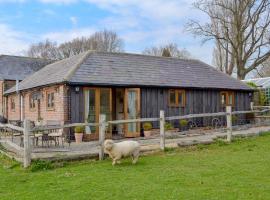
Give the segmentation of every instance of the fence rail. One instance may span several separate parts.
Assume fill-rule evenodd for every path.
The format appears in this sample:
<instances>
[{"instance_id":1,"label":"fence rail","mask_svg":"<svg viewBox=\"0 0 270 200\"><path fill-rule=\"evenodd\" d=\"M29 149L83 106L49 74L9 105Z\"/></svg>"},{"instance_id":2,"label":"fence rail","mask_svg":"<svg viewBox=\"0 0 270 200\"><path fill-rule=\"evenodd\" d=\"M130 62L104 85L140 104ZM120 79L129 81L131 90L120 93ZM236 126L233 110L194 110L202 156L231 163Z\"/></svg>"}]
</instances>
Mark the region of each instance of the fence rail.
<instances>
[{"instance_id":1,"label":"fence rail","mask_svg":"<svg viewBox=\"0 0 270 200\"><path fill-rule=\"evenodd\" d=\"M10 124L1 124L0 122L0 128L8 128L21 132L25 131L24 130L24 128Z\"/></svg>"},{"instance_id":2,"label":"fence rail","mask_svg":"<svg viewBox=\"0 0 270 200\"><path fill-rule=\"evenodd\" d=\"M24 167L28 167L31 162L31 152L30 133L36 131L41 131L57 129L70 128L78 126L99 126L99 143L100 147L99 158L103 159L104 155L103 146L105 138L105 134L106 128L109 124L117 124L132 123L151 122L155 122L159 121L160 129L160 149L165 150L165 120L170 121L174 120L187 119L207 117L211 117L224 116L226 117L227 125L226 130L227 128L227 139L230 143L232 136L232 115L244 114L253 113L262 113L270 111L270 106L253 106L251 103L251 110L245 111L233 111L231 106L226 106L226 112L209 113L193 114L186 115L182 116L177 116L165 117L165 113L161 109L159 118L148 118L132 119L124 120L106 121L105 115L101 114L99 119L99 123L78 123L68 124L60 126L46 127L30 128L30 124L29 120L24 120L24 128L20 127L10 124L0 124L0 128L8 128L19 131L23 132L24 136ZM254 110L255 108L259 109L260 108L266 108L263 110Z\"/></svg>"}]
</instances>

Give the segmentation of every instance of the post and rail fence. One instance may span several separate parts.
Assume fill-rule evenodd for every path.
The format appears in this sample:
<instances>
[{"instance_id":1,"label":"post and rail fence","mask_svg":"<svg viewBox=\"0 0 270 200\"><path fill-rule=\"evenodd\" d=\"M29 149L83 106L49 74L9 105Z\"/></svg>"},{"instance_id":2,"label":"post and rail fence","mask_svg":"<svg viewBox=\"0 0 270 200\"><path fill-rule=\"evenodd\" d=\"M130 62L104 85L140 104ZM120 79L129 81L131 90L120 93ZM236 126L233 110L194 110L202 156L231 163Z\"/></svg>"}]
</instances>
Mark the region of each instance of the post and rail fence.
<instances>
[{"instance_id":1,"label":"post and rail fence","mask_svg":"<svg viewBox=\"0 0 270 200\"><path fill-rule=\"evenodd\" d=\"M209 113L193 114L178 116L165 117L165 112L161 109L159 118L148 118L132 119L124 120L106 121L106 115L101 114L99 118L99 123L78 123L68 124L61 126L57 127L57 129L67 128L71 128L77 126L99 126L99 158L100 160L104 159L104 146L106 127L111 124L112 125L130 123L155 122L159 122L160 136L160 148L163 152L165 149L165 122L175 120L188 119L206 117L210 117L225 116L227 124L226 128L227 130L227 141L231 143L232 137L232 115L244 114L251 113L262 113L270 111L270 106L265 106L261 107L251 104L251 110L245 111L233 111L231 106L226 106L226 112ZM53 129L56 129L56 127L50 128L30 128L30 120L24 120L24 128L20 127L9 124L0 124L0 128L5 128L5 127L19 131L23 132L24 144L24 155L23 164L25 168L29 167L31 163L31 158L32 146L30 140L30 136L32 132L37 131L41 131ZM257 108L264 108L264 110L253 110Z\"/></svg>"}]
</instances>

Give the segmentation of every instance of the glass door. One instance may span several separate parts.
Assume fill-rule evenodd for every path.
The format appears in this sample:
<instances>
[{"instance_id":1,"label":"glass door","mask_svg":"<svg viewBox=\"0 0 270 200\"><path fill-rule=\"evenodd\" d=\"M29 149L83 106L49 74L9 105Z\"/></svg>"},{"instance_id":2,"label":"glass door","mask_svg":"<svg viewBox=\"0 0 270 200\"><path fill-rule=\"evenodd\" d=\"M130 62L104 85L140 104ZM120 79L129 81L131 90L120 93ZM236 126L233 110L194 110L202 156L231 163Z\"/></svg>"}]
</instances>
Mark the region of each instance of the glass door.
<instances>
[{"instance_id":1,"label":"glass door","mask_svg":"<svg viewBox=\"0 0 270 200\"><path fill-rule=\"evenodd\" d=\"M126 88L125 91L125 119L136 119L140 117L140 89L138 88ZM127 123L129 124L125 124L125 136L128 137L139 137L140 135L140 123Z\"/></svg>"},{"instance_id":2,"label":"glass door","mask_svg":"<svg viewBox=\"0 0 270 200\"><path fill-rule=\"evenodd\" d=\"M85 122L92 123L98 123L100 114L105 114L106 116L106 121L107 121L111 120L112 108L112 104L111 89L109 88L85 88L84 92L85 96ZM94 127L92 126L90 127L86 127L86 134L89 134L94 133L98 134L98 127Z\"/></svg>"},{"instance_id":3,"label":"glass door","mask_svg":"<svg viewBox=\"0 0 270 200\"><path fill-rule=\"evenodd\" d=\"M88 123L94 123L98 122L97 102L96 100L97 94L96 89L86 89L84 93L85 93L85 122ZM90 127L86 127L85 131L86 133L87 134L96 133L97 129L97 128L92 126Z\"/></svg>"}]
</instances>

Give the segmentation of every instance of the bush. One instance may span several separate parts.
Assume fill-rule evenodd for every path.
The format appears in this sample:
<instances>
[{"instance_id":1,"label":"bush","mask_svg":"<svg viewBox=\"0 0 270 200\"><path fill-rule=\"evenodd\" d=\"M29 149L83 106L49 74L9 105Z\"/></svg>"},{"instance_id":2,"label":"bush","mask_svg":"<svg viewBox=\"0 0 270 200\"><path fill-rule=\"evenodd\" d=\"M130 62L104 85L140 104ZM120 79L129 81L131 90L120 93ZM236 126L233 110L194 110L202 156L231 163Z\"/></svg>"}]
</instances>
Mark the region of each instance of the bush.
<instances>
[{"instance_id":1,"label":"bush","mask_svg":"<svg viewBox=\"0 0 270 200\"><path fill-rule=\"evenodd\" d=\"M152 128L152 124L149 122L147 122L143 124L143 127L144 131L150 131Z\"/></svg>"},{"instance_id":2,"label":"bush","mask_svg":"<svg viewBox=\"0 0 270 200\"><path fill-rule=\"evenodd\" d=\"M238 117L234 115L232 115L232 123L236 123L238 121Z\"/></svg>"},{"instance_id":3,"label":"bush","mask_svg":"<svg viewBox=\"0 0 270 200\"><path fill-rule=\"evenodd\" d=\"M76 126L75 129L75 133L84 133L85 127L83 126Z\"/></svg>"},{"instance_id":4,"label":"bush","mask_svg":"<svg viewBox=\"0 0 270 200\"><path fill-rule=\"evenodd\" d=\"M183 119L179 121L181 127L186 127L188 125L188 121L184 119Z\"/></svg>"},{"instance_id":5,"label":"bush","mask_svg":"<svg viewBox=\"0 0 270 200\"><path fill-rule=\"evenodd\" d=\"M168 122L166 122L165 125L165 130L167 131L168 130L172 130L174 128L172 124Z\"/></svg>"},{"instance_id":6,"label":"bush","mask_svg":"<svg viewBox=\"0 0 270 200\"><path fill-rule=\"evenodd\" d=\"M30 167L30 171L33 172L45 170L49 170L54 168L53 164L51 163L53 162L41 160L36 160L34 161L33 161Z\"/></svg>"},{"instance_id":7,"label":"bush","mask_svg":"<svg viewBox=\"0 0 270 200\"><path fill-rule=\"evenodd\" d=\"M253 100L255 104L255 105L264 106L267 102L267 98L264 91L263 91L259 88L258 87L255 83L251 82L247 82L247 85L253 89L257 90L256 91L254 94Z\"/></svg>"}]
</instances>

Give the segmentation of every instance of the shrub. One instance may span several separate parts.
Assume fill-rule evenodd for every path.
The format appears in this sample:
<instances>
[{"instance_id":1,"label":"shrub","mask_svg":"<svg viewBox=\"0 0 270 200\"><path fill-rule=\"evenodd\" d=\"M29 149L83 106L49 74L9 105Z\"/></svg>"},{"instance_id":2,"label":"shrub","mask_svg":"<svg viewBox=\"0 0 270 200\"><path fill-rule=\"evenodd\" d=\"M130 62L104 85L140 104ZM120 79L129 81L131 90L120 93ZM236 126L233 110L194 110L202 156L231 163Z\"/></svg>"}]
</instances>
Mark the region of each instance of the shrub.
<instances>
[{"instance_id":1,"label":"shrub","mask_svg":"<svg viewBox=\"0 0 270 200\"><path fill-rule=\"evenodd\" d=\"M188 125L188 121L184 119L183 119L179 121L181 127L186 127Z\"/></svg>"},{"instance_id":2,"label":"shrub","mask_svg":"<svg viewBox=\"0 0 270 200\"><path fill-rule=\"evenodd\" d=\"M150 131L152 128L152 124L149 122L147 122L143 124L143 127L144 131Z\"/></svg>"},{"instance_id":3,"label":"shrub","mask_svg":"<svg viewBox=\"0 0 270 200\"><path fill-rule=\"evenodd\" d=\"M30 167L30 171L33 172L35 172L43 170L49 170L54 168L53 164L51 163L53 162L41 160L36 160L34 161L33 161Z\"/></svg>"},{"instance_id":4,"label":"shrub","mask_svg":"<svg viewBox=\"0 0 270 200\"><path fill-rule=\"evenodd\" d=\"M234 115L232 115L232 123L236 123L238 119L238 117Z\"/></svg>"},{"instance_id":5,"label":"shrub","mask_svg":"<svg viewBox=\"0 0 270 200\"><path fill-rule=\"evenodd\" d=\"M166 131L168 130L172 130L174 128L172 124L168 122L166 122L165 125L165 127L164 127Z\"/></svg>"},{"instance_id":6,"label":"shrub","mask_svg":"<svg viewBox=\"0 0 270 200\"><path fill-rule=\"evenodd\" d=\"M85 127L83 126L76 126L75 129L75 133L84 133Z\"/></svg>"}]
</instances>

